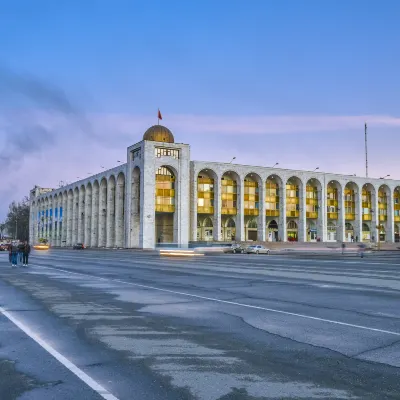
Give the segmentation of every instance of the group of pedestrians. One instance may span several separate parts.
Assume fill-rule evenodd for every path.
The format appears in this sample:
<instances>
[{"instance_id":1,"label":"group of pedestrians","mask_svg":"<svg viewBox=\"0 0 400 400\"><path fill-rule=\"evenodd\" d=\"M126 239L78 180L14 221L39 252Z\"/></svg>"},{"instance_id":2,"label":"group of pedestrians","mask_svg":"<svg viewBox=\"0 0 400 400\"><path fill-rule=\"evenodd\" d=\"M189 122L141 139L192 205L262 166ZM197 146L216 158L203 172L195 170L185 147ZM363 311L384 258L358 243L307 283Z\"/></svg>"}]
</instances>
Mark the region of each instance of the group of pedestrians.
<instances>
[{"instance_id":1,"label":"group of pedestrians","mask_svg":"<svg viewBox=\"0 0 400 400\"><path fill-rule=\"evenodd\" d=\"M18 266L18 261L21 263L23 267L28 267L28 263L30 251L31 251L31 247L27 241L23 243L18 244L14 242L14 243L10 244L9 249L9 262L11 263L12 267L13 268Z\"/></svg>"}]
</instances>

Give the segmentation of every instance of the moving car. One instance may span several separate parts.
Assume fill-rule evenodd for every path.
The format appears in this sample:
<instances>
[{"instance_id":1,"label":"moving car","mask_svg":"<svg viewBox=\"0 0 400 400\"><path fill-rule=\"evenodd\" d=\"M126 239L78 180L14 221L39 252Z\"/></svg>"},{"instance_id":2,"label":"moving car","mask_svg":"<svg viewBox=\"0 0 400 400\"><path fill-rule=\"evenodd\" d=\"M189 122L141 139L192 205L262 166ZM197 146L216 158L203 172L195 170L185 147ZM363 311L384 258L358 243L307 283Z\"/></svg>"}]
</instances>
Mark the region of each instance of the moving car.
<instances>
[{"instance_id":1,"label":"moving car","mask_svg":"<svg viewBox=\"0 0 400 400\"><path fill-rule=\"evenodd\" d=\"M224 253L242 253L242 255L245 251L245 249L239 244L230 244L223 248Z\"/></svg>"},{"instance_id":2,"label":"moving car","mask_svg":"<svg viewBox=\"0 0 400 400\"><path fill-rule=\"evenodd\" d=\"M35 245L34 244L33 249L38 250L48 250L50 246L46 243L40 243Z\"/></svg>"},{"instance_id":3,"label":"moving car","mask_svg":"<svg viewBox=\"0 0 400 400\"><path fill-rule=\"evenodd\" d=\"M76 243L73 247L73 249L78 249L76 250L81 249L79 250L85 249L85 247L83 243Z\"/></svg>"},{"instance_id":4,"label":"moving car","mask_svg":"<svg viewBox=\"0 0 400 400\"><path fill-rule=\"evenodd\" d=\"M270 254L270 250L267 248L261 245L254 245L247 247L246 252L248 254Z\"/></svg>"}]
</instances>

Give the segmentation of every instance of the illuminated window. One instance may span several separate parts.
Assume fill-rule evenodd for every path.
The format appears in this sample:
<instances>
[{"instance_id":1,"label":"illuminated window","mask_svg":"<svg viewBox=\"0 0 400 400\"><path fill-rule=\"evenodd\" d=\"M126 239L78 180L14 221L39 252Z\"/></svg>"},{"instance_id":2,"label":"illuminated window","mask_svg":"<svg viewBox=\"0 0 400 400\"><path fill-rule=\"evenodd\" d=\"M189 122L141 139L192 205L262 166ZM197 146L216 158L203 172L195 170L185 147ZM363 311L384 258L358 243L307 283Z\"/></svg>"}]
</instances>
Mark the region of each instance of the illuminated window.
<instances>
[{"instance_id":1,"label":"illuminated window","mask_svg":"<svg viewBox=\"0 0 400 400\"><path fill-rule=\"evenodd\" d=\"M199 175L197 181L197 198L198 196L197 211L198 213L209 214L214 214L214 179L210 178L206 176Z\"/></svg>"},{"instance_id":2,"label":"illuminated window","mask_svg":"<svg viewBox=\"0 0 400 400\"><path fill-rule=\"evenodd\" d=\"M166 148L162 147L156 147L155 150L155 154L157 158L164 156L172 157L176 159L179 159L179 150L175 149Z\"/></svg>"},{"instance_id":3,"label":"illuminated window","mask_svg":"<svg viewBox=\"0 0 400 400\"><path fill-rule=\"evenodd\" d=\"M236 215L237 211L237 181L233 180L228 177L223 177L221 180L221 206L222 206L221 210L222 214L227 214Z\"/></svg>"},{"instance_id":4,"label":"illuminated window","mask_svg":"<svg viewBox=\"0 0 400 400\"><path fill-rule=\"evenodd\" d=\"M245 215L259 215L259 192L258 183L249 179L245 179L244 184L244 209Z\"/></svg>"},{"instance_id":5,"label":"illuminated window","mask_svg":"<svg viewBox=\"0 0 400 400\"><path fill-rule=\"evenodd\" d=\"M161 167L157 170L156 177L155 200L156 207L156 212L175 212L175 177L171 171L166 167Z\"/></svg>"}]
</instances>

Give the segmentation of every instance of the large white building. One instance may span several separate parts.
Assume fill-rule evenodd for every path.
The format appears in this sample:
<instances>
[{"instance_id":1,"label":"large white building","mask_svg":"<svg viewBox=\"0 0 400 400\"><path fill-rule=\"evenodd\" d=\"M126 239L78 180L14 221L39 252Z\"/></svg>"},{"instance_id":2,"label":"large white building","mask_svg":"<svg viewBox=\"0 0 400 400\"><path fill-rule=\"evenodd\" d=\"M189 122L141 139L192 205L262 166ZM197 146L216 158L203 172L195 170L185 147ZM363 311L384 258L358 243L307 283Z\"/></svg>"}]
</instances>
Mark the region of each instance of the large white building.
<instances>
[{"instance_id":1,"label":"large white building","mask_svg":"<svg viewBox=\"0 0 400 400\"><path fill-rule=\"evenodd\" d=\"M79 242L91 247L153 248L159 243L176 243L182 245L197 241L364 241L399 242L400 218L400 181L366 178L328 173L293 170L190 160L190 145L174 142L173 134L164 126L156 125L146 130L143 140L127 148L127 163L58 189L44 189L36 186L30 193L30 239L33 244L45 238L54 246L70 246Z\"/></svg>"}]
</instances>

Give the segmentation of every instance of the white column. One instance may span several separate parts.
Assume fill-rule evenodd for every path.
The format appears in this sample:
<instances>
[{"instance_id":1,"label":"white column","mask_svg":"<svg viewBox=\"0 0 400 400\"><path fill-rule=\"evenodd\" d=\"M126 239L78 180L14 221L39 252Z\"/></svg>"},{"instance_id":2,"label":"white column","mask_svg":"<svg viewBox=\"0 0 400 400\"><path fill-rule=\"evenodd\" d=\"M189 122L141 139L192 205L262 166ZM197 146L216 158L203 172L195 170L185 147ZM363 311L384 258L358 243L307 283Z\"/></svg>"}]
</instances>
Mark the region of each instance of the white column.
<instances>
[{"instance_id":1,"label":"white column","mask_svg":"<svg viewBox=\"0 0 400 400\"><path fill-rule=\"evenodd\" d=\"M51 242L52 246L56 246L57 237L56 226L55 210L57 206L58 197L56 198L53 197L52 199L51 206L52 213L51 224L52 227L51 232L51 237L52 235Z\"/></svg>"},{"instance_id":2,"label":"white column","mask_svg":"<svg viewBox=\"0 0 400 400\"><path fill-rule=\"evenodd\" d=\"M95 184L93 185L92 194L92 210L91 231L91 235L90 246L93 247L98 247L99 245L99 190L99 186Z\"/></svg>"},{"instance_id":3,"label":"white column","mask_svg":"<svg viewBox=\"0 0 400 400\"><path fill-rule=\"evenodd\" d=\"M319 207L318 211L317 230L317 235L323 242L327 242L327 197L326 186L325 182L321 182L321 191L318 192L318 203Z\"/></svg>"},{"instance_id":4,"label":"white column","mask_svg":"<svg viewBox=\"0 0 400 400\"><path fill-rule=\"evenodd\" d=\"M73 194L69 193L68 196L67 216L68 220L67 227L67 240L66 244L67 246L71 246L73 242L72 236L73 234L73 204L74 200L73 198Z\"/></svg>"},{"instance_id":5,"label":"white column","mask_svg":"<svg viewBox=\"0 0 400 400\"><path fill-rule=\"evenodd\" d=\"M301 242L306 242L307 236L306 230L307 230L306 208L306 185L303 181L300 186L299 189L299 210L300 208L299 216L298 237L298 241Z\"/></svg>"},{"instance_id":6,"label":"white column","mask_svg":"<svg viewBox=\"0 0 400 400\"><path fill-rule=\"evenodd\" d=\"M372 203L373 211L372 215L371 232L371 242L377 243L378 241L379 235L379 231L377 227L380 223L379 218L379 186L375 186L374 185L375 195L372 199Z\"/></svg>"},{"instance_id":7,"label":"white column","mask_svg":"<svg viewBox=\"0 0 400 400\"><path fill-rule=\"evenodd\" d=\"M193 241L197 241L197 219L198 215L197 214L198 193L197 172L195 175L191 173L191 180L192 184L191 187L190 202L191 200L190 215L191 219L190 224L191 229L190 240ZM214 227L213 229L213 235L214 233Z\"/></svg>"},{"instance_id":8,"label":"white column","mask_svg":"<svg viewBox=\"0 0 400 400\"><path fill-rule=\"evenodd\" d=\"M286 185L284 181L282 185L282 186L279 187L279 213L280 211L278 226L278 239L283 242L287 242L287 234L286 213Z\"/></svg>"},{"instance_id":9,"label":"white column","mask_svg":"<svg viewBox=\"0 0 400 400\"><path fill-rule=\"evenodd\" d=\"M74 245L77 241L77 228L78 216L79 196L79 192L73 191L72 213L72 230L71 241L71 245Z\"/></svg>"},{"instance_id":10,"label":"white column","mask_svg":"<svg viewBox=\"0 0 400 400\"><path fill-rule=\"evenodd\" d=\"M243 241L245 240L245 236L244 209L244 178L240 177L239 181L237 183L237 191L238 189L237 198L237 205L236 228L236 235L235 239L238 241Z\"/></svg>"},{"instance_id":11,"label":"white column","mask_svg":"<svg viewBox=\"0 0 400 400\"><path fill-rule=\"evenodd\" d=\"M110 179L107 186L107 219L106 223L107 231L106 247L111 248L115 246L115 184Z\"/></svg>"},{"instance_id":12,"label":"white column","mask_svg":"<svg viewBox=\"0 0 400 400\"><path fill-rule=\"evenodd\" d=\"M66 246L67 242L67 231L68 221L67 217L68 211L67 213L68 205L68 197L67 193L64 193L62 199L62 216L61 237L61 244L59 244L63 247Z\"/></svg>"},{"instance_id":13,"label":"white column","mask_svg":"<svg viewBox=\"0 0 400 400\"><path fill-rule=\"evenodd\" d=\"M344 192L344 186L342 186L342 187L338 192L338 204L339 212L338 214L337 241L343 242L345 238L345 213Z\"/></svg>"},{"instance_id":14,"label":"white column","mask_svg":"<svg viewBox=\"0 0 400 400\"><path fill-rule=\"evenodd\" d=\"M84 227L85 207L85 196L84 192L80 189L79 196L77 218L78 219L77 224L77 242L82 243L84 242Z\"/></svg>"},{"instance_id":15,"label":"white column","mask_svg":"<svg viewBox=\"0 0 400 400\"><path fill-rule=\"evenodd\" d=\"M359 242L363 241L362 240L362 222L363 224L362 217L362 186L356 190L354 194L355 198L355 210L354 231L354 240L358 239Z\"/></svg>"},{"instance_id":16,"label":"white column","mask_svg":"<svg viewBox=\"0 0 400 400\"><path fill-rule=\"evenodd\" d=\"M257 237L258 241L265 241L266 239L266 204L265 200L266 194L266 188L265 181L261 180L261 182L258 182L259 188L258 187L259 193L259 215L257 221L257 228L258 226L257 233Z\"/></svg>"},{"instance_id":17,"label":"white column","mask_svg":"<svg viewBox=\"0 0 400 400\"><path fill-rule=\"evenodd\" d=\"M116 242L116 246L120 248L124 247L124 205L125 191L125 187L124 183L118 182L117 181L116 199L115 222Z\"/></svg>"},{"instance_id":18,"label":"white column","mask_svg":"<svg viewBox=\"0 0 400 400\"><path fill-rule=\"evenodd\" d=\"M55 218L55 210L57 210L57 221L55 236L56 234L55 244L57 247L61 246L61 241L60 234L61 236L60 221L60 209L62 201L62 196L60 193L57 197L57 200L55 205L55 209L53 212Z\"/></svg>"},{"instance_id":19,"label":"white column","mask_svg":"<svg viewBox=\"0 0 400 400\"><path fill-rule=\"evenodd\" d=\"M395 228L394 223L394 189L390 187L390 193L388 197L387 212L387 226L386 237L386 241L390 243L394 243L395 238L394 235Z\"/></svg>"},{"instance_id":20,"label":"white column","mask_svg":"<svg viewBox=\"0 0 400 400\"><path fill-rule=\"evenodd\" d=\"M83 242L85 246L90 247L91 247L91 239L92 233L91 235L92 217L92 197L93 189L91 186L87 186L85 191L85 195L84 228L84 237Z\"/></svg>"},{"instance_id":21,"label":"white column","mask_svg":"<svg viewBox=\"0 0 400 400\"><path fill-rule=\"evenodd\" d=\"M213 231L214 241L221 241L222 239L221 231L222 227L221 219L221 205L222 207L221 194L222 189L221 180L221 176L217 175L217 177L214 182L214 216L213 227L214 225ZM196 230L197 228L197 223L196 225Z\"/></svg>"}]
</instances>

